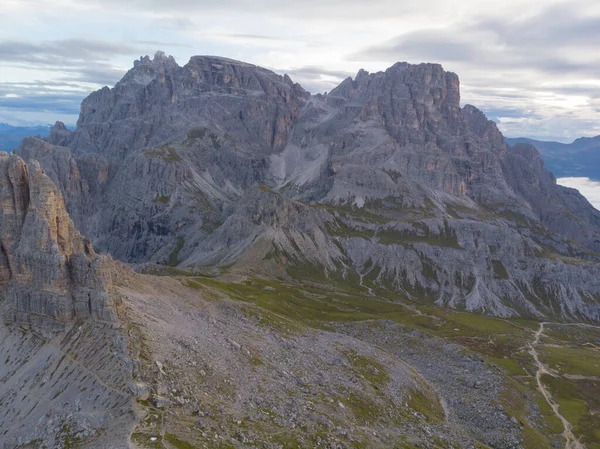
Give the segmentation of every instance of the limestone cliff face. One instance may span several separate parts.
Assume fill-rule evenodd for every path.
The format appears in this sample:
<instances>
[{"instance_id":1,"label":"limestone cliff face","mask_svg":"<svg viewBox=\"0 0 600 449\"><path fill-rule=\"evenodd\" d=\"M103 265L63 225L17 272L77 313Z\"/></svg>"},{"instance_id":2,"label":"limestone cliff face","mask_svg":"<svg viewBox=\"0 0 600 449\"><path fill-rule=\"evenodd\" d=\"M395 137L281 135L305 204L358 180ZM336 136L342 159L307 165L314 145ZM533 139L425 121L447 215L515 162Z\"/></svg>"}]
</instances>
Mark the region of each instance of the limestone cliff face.
<instances>
[{"instance_id":1,"label":"limestone cliff face","mask_svg":"<svg viewBox=\"0 0 600 449\"><path fill-rule=\"evenodd\" d=\"M292 126L299 116L304 102L310 95L290 80L258 67L224 58L210 57L193 57L185 67L178 66L172 58L158 52L154 59L141 58L135 65L113 89L105 88L91 95L82 103L81 112L76 131L71 134L66 144L78 153L96 151L109 157L120 159L126 157L134 150L173 141L174 137L183 137L193 126L206 125L226 128L230 134L238 136L254 150L260 152L271 152L284 146Z\"/></svg>"},{"instance_id":2,"label":"limestone cliff face","mask_svg":"<svg viewBox=\"0 0 600 449\"><path fill-rule=\"evenodd\" d=\"M0 159L0 248L0 282L2 286L2 301L8 303L8 311L5 319L10 323L33 328L42 333L62 330L67 323L84 318L110 319L113 313L106 289L109 279L102 275L102 260L94 252L91 242L81 236L71 221L63 203L62 194L36 163L27 166L21 157L2 155Z\"/></svg>"},{"instance_id":3,"label":"limestone cliff face","mask_svg":"<svg viewBox=\"0 0 600 449\"><path fill-rule=\"evenodd\" d=\"M77 129L70 133L57 123L47 140L26 139L17 151L27 162L37 160L62 192L75 225L94 242L95 247L128 262L154 262L175 265L270 265L275 254L287 263L319 265L326 272L336 271L370 281L409 297L447 306L502 315L527 314L599 320L600 285L596 282L600 248L600 216L579 193L558 186L532 146L508 147L496 125L474 106L460 106L459 78L436 64L397 64L378 74L362 71L325 95L312 96L286 77L243 62L208 56L195 56L183 67L160 52L153 59L142 57L115 87L94 92L83 103Z\"/></svg>"}]
</instances>

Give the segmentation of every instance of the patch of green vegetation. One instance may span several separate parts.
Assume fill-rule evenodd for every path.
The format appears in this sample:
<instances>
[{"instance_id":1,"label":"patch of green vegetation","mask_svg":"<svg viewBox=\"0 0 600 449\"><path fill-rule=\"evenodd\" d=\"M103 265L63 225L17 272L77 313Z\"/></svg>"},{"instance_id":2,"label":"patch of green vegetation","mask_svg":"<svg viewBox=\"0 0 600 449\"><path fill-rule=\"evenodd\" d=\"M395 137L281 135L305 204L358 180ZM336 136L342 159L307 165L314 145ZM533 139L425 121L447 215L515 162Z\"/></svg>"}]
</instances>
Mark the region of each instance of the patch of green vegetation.
<instances>
[{"instance_id":1,"label":"patch of green vegetation","mask_svg":"<svg viewBox=\"0 0 600 449\"><path fill-rule=\"evenodd\" d=\"M174 148L163 146L156 149L144 152L144 155L149 158L159 158L166 162L173 163L182 161L182 159Z\"/></svg>"},{"instance_id":2,"label":"patch of green vegetation","mask_svg":"<svg viewBox=\"0 0 600 449\"><path fill-rule=\"evenodd\" d=\"M322 288L332 288L346 292L362 293L363 289L360 286L360 276L353 270L345 270L339 266L332 270L328 270L324 267L320 267L310 263L292 263L287 265L285 269L287 274L295 280L302 283L311 282L323 287L317 290L322 291Z\"/></svg>"},{"instance_id":3,"label":"patch of green vegetation","mask_svg":"<svg viewBox=\"0 0 600 449\"><path fill-rule=\"evenodd\" d=\"M355 371L357 373L364 378L374 386L378 388L383 387L389 383L390 379L386 369L382 364L368 357L359 354L353 350L345 350L347 351L342 351L346 357L352 364Z\"/></svg>"},{"instance_id":4,"label":"patch of green vegetation","mask_svg":"<svg viewBox=\"0 0 600 449\"><path fill-rule=\"evenodd\" d=\"M208 137L213 148L217 150L222 149L221 141L218 135L211 131L205 127L198 127L189 130L183 143L183 145L187 146L191 146L198 140L202 140ZM233 143L231 136L226 135L225 138L229 143Z\"/></svg>"},{"instance_id":5,"label":"patch of green vegetation","mask_svg":"<svg viewBox=\"0 0 600 449\"><path fill-rule=\"evenodd\" d=\"M392 229L386 229L377 233L379 239L379 243L386 244L425 243L434 246L438 246L459 249L464 249L459 243L455 231L451 229L447 221L445 221L443 230L438 234L431 232L427 226L420 228L422 234L404 230L400 231Z\"/></svg>"},{"instance_id":6,"label":"patch of green vegetation","mask_svg":"<svg viewBox=\"0 0 600 449\"><path fill-rule=\"evenodd\" d=\"M534 253L536 257L556 261L560 261L566 264L578 266L577 265L588 263L586 260L578 257L573 257L561 254L557 252L551 248L543 247L540 249L535 249Z\"/></svg>"},{"instance_id":7,"label":"patch of green vegetation","mask_svg":"<svg viewBox=\"0 0 600 449\"><path fill-rule=\"evenodd\" d=\"M542 429L530 421L533 404L539 404L541 407L548 404L542 396L535 391L528 390L524 385L511 378L506 378L507 388L500 395L500 402L509 416L513 417L519 422L523 429L524 447L528 448L553 449L550 438L554 435L558 436L563 432L562 424L548 407L540 408L542 415L544 427Z\"/></svg>"},{"instance_id":8,"label":"patch of green vegetation","mask_svg":"<svg viewBox=\"0 0 600 449\"><path fill-rule=\"evenodd\" d=\"M179 258L179 254L180 252L183 248L185 243L185 239L181 236L177 238L176 244L170 255L168 260L166 264L171 267L174 267L178 265L181 261Z\"/></svg>"},{"instance_id":9,"label":"patch of green vegetation","mask_svg":"<svg viewBox=\"0 0 600 449\"><path fill-rule=\"evenodd\" d=\"M60 434L63 440L63 449L74 449L79 448L83 440L74 436L71 427L67 424L63 424Z\"/></svg>"},{"instance_id":10,"label":"patch of green vegetation","mask_svg":"<svg viewBox=\"0 0 600 449\"><path fill-rule=\"evenodd\" d=\"M529 218L511 209L511 208L519 206L517 204L505 203L500 203L486 206L483 207L490 215L491 218L498 218L507 220L515 223L520 226L529 226L530 224Z\"/></svg>"},{"instance_id":11,"label":"patch of green vegetation","mask_svg":"<svg viewBox=\"0 0 600 449\"><path fill-rule=\"evenodd\" d=\"M421 256L422 266L422 275L426 278L437 282L438 280L434 264L427 260L425 257Z\"/></svg>"},{"instance_id":12,"label":"patch of green vegetation","mask_svg":"<svg viewBox=\"0 0 600 449\"><path fill-rule=\"evenodd\" d=\"M165 435L165 439L166 439L168 443L177 449L198 449L193 445L185 441L180 439L175 435L170 433L166 433Z\"/></svg>"},{"instance_id":13,"label":"patch of green vegetation","mask_svg":"<svg viewBox=\"0 0 600 449\"><path fill-rule=\"evenodd\" d=\"M299 324L304 324L317 328L327 327L327 323L334 322L367 319L375 318L378 310L401 311L400 305L361 298L357 296L340 294L333 291L327 291L311 285L296 286L278 281L269 281L253 278L243 283L228 283L213 279L201 278L194 278L194 281L204 285L216 288L226 293L230 298L253 304L261 308L276 314L267 317L281 320L280 316L285 317Z\"/></svg>"},{"instance_id":14,"label":"patch of green vegetation","mask_svg":"<svg viewBox=\"0 0 600 449\"><path fill-rule=\"evenodd\" d=\"M131 441L140 447L145 448L153 449L154 448L164 448L159 438L155 435L153 435L156 439L155 441L151 441L152 436L139 432L134 432L131 436Z\"/></svg>"},{"instance_id":15,"label":"patch of green vegetation","mask_svg":"<svg viewBox=\"0 0 600 449\"><path fill-rule=\"evenodd\" d=\"M197 275L197 273L193 273L185 270L169 266L163 265L150 265L142 270L143 273L155 276L192 276Z\"/></svg>"},{"instance_id":16,"label":"patch of green vegetation","mask_svg":"<svg viewBox=\"0 0 600 449\"><path fill-rule=\"evenodd\" d=\"M561 374L567 373L573 375L594 376L600 378L600 356L596 350L584 348L559 346L553 346L545 345L539 352L542 361L546 363L552 368L560 371Z\"/></svg>"},{"instance_id":17,"label":"patch of green vegetation","mask_svg":"<svg viewBox=\"0 0 600 449\"><path fill-rule=\"evenodd\" d=\"M157 195L153 200L154 203L161 203L165 204L169 203L170 199L170 196L166 195Z\"/></svg>"},{"instance_id":18,"label":"patch of green vegetation","mask_svg":"<svg viewBox=\"0 0 600 449\"><path fill-rule=\"evenodd\" d=\"M390 320L412 329L417 329L461 345L481 355L482 359L498 367L507 382L500 399L509 416L514 416L522 425L524 447L551 448L551 439L560 439L561 425L543 398L535 391L531 357L523 348L531 339L539 324L533 320L496 318L444 309L430 305L407 305L407 299L389 291L387 296L369 296L359 285L355 276L345 279L336 274L331 275L318 267L295 265L289 272L296 281L268 280L253 278L238 284L200 277L188 278L182 281L191 288L217 290L233 299L249 303L244 311L257 319L259 324L271 327L278 332L294 324L301 330L303 326L328 329L336 323L356 321L369 321ZM592 412L594 405L600 403L600 392L593 381L570 381L545 377L544 381L549 387L574 425L574 432L582 437L590 449L600 449L594 443L600 423ZM575 347L556 348L546 346L540 348L540 357L554 369L563 365L561 371L576 374L598 375L594 351ZM360 421L369 424L370 417L394 407L379 395L349 394L348 398L340 399ZM376 361L349 351L347 355L354 370L369 382L373 388L389 381L388 373L376 365ZM411 397L410 407L432 419L439 419L440 413L439 402L425 390ZM569 344L586 340L594 341L595 334L583 334L584 330L576 329L572 335L562 328L555 334ZM378 276L376 268L364 280L375 281ZM254 366L260 366L263 360L249 361ZM472 281L464 279L465 285ZM418 315L413 312L416 307Z\"/></svg>"},{"instance_id":19,"label":"patch of green vegetation","mask_svg":"<svg viewBox=\"0 0 600 449\"><path fill-rule=\"evenodd\" d=\"M208 131L208 128L202 127L196 127L198 128L193 128L188 131L187 135L187 139L203 139Z\"/></svg>"},{"instance_id":20,"label":"patch of green vegetation","mask_svg":"<svg viewBox=\"0 0 600 449\"><path fill-rule=\"evenodd\" d=\"M375 424L385 412L384 408L374 400L366 394L352 392L348 392L340 402L349 407L357 421L369 425Z\"/></svg>"},{"instance_id":21,"label":"patch of green vegetation","mask_svg":"<svg viewBox=\"0 0 600 449\"><path fill-rule=\"evenodd\" d=\"M342 217L346 217L356 221L366 223L385 224L391 221L382 215L381 216L382 206L381 202L375 201L367 202L364 207L360 208L352 204L347 204L335 205L324 203L319 203L312 205L315 207L326 210L333 214L337 214Z\"/></svg>"},{"instance_id":22,"label":"patch of green vegetation","mask_svg":"<svg viewBox=\"0 0 600 449\"><path fill-rule=\"evenodd\" d=\"M301 333L304 329L297 321L288 319L287 317L274 313L257 306L252 305L243 309L248 316L256 319L256 325L260 327L271 329L276 331L281 335L287 336Z\"/></svg>"},{"instance_id":23,"label":"patch of green vegetation","mask_svg":"<svg viewBox=\"0 0 600 449\"><path fill-rule=\"evenodd\" d=\"M351 237L356 237L361 238L367 240L375 236L375 232L370 229L363 229L349 226L341 220L334 220L336 221L328 222L327 225L328 231L330 235L334 236L350 238Z\"/></svg>"},{"instance_id":24,"label":"patch of green vegetation","mask_svg":"<svg viewBox=\"0 0 600 449\"><path fill-rule=\"evenodd\" d=\"M509 280L509 275L504 265L501 261L497 260L492 260L492 264L495 277L499 279Z\"/></svg>"},{"instance_id":25,"label":"patch of green vegetation","mask_svg":"<svg viewBox=\"0 0 600 449\"><path fill-rule=\"evenodd\" d=\"M277 321L287 327L291 323L303 324L315 328L329 328L331 323L340 322L376 320L390 320L409 327L419 329L463 345L487 356L494 357L498 360L516 360L514 355L525 342L531 338L531 329L536 329L537 323L524 320L507 320L468 313L463 313L426 305L419 306L423 314L415 315L401 302L387 300L383 297L367 296L363 290L352 287L342 290L343 282L332 281L327 285L322 285L316 282L306 282L297 285L280 281L270 281L254 278L242 283L230 283L208 278L187 278L184 282L192 288L210 287L218 289L231 298L255 305L260 308L253 312L260 314L265 325L274 325ZM327 281L322 272L319 280ZM511 369L517 372L517 367L513 364Z\"/></svg>"},{"instance_id":26,"label":"patch of green vegetation","mask_svg":"<svg viewBox=\"0 0 600 449\"><path fill-rule=\"evenodd\" d=\"M463 204L457 203L446 203L445 205L447 213L454 218L472 217L474 216L482 220L487 218L485 212Z\"/></svg>"},{"instance_id":27,"label":"patch of green vegetation","mask_svg":"<svg viewBox=\"0 0 600 449\"><path fill-rule=\"evenodd\" d=\"M556 324L547 324L545 327L545 335L566 344L575 344L579 347L589 347L600 340L600 328L580 326L575 326Z\"/></svg>"},{"instance_id":28,"label":"patch of green vegetation","mask_svg":"<svg viewBox=\"0 0 600 449\"><path fill-rule=\"evenodd\" d=\"M568 210L562 208L561 213L571 218L575 219L579 221L582 219L576 215L572 212Z\"/></svg>"},{"instance_id":29,"label":"patch of green vegetation","mask_svg":"<svg viewBox=\"0 0 600 449\"><path fill-rule=\"evenodd\" d=\"M406 404L413 410L421 414L431 421L438 422L444 420L445 416L444 411L440 403L437 395L429 389L426 391L419 389L414 389L410 392L410 396Z\"/></svg>"},{"instance_id":30,"label":"patch of green vegetation","mask_svg":"<svg viewBox=\"0 0 600 449\"><path fill-rule=\"evenodd\" d=\"M600 387L597 382L587 381L572 381L559 377L555 377L544 375L542 378L543 383L547 386L559 406L560 413L573 425L573 432L588 449L600 449L600 439L598 439L598 429L600 429L600 416L593 412L600 400Z\"/></svg>"}]
</instances>

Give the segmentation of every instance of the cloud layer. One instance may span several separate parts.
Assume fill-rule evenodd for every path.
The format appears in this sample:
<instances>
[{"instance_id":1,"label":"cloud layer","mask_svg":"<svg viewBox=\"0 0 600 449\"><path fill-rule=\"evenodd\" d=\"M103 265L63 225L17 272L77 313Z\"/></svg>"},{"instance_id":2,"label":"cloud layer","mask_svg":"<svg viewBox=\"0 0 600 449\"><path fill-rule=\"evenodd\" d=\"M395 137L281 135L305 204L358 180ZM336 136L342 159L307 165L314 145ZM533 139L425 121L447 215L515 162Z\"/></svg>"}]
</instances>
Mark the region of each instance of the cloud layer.
<instances>
[{"instance_id":1,"label":"cloud layer","mask_svg":"<svg viewBox=\"0 0 600 449\"><path fill-rule=\"evenodd\" d=\"M558 178L557 183L564 186L573 188L578 190L596 209L600 210L600 182L590 180L589 178L584 177L582 178Z\"/></svg>"},{"instance_id":2,"label":"cloud layer","mask_svg":"<svg viewBox=\"0 0 600 449\"><path fill-rule=\"evenodd\" d=\"M0 14L0 116L28 117L38 104L52 122L51 113L76 115L79 102L85 93L117 81L137 57L162 49L184 64L193 54L215 54L243 60L287 74L313 92L328 91L343 79L363 68L370 71L383 70L397 61L442 63L446 69L459 73L462 83L462 101L481 107L509 137L518 135L567 141L579 136L600 134L600 48L596 45L600 37L600 5L591 0L505 0L500 9L495 2L468 0L453 3L440 0L373 0L307 0L303 2L285 2L270 0L172 0L167 3L159 0L92 0L85 2L70 0L3 0Z\"/></svg>"}]
</instances>

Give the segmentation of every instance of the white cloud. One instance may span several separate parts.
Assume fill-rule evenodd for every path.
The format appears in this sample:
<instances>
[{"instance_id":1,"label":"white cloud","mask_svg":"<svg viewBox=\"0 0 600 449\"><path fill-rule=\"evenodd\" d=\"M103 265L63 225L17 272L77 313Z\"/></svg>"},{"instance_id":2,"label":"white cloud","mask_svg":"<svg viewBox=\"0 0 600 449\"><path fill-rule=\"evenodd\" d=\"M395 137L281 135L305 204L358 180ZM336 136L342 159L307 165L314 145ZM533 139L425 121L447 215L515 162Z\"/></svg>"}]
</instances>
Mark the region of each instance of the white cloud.
<instances>
[{"instance_id":1,"label":"white cloud","mask_svg":"<svg viewBox=\"0 0 600 449\"><path fill-rule=\"evenodd\" d=\"M600 182L594 181L586 177L579 178L577 177L571 177L569 178L558 178L557 183L564 186L573 188L578 190L596 209L600 210Z\"/></svg>"}]
</instances>

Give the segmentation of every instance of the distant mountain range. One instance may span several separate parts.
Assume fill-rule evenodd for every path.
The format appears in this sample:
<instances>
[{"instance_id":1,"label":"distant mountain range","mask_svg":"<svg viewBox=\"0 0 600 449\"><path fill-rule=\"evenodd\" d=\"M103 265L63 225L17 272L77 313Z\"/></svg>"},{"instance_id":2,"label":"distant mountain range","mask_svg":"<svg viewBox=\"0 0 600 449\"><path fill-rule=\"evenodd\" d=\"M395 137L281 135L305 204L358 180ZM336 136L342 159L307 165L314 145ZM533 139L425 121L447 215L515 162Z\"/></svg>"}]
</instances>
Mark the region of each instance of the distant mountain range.
<instances>
[{"instance_id":1,"label":"distant mountain range","mask_svg":"<svg viewBox=\"0 0 600 449\"><path fill-rule=\"evenodd\" d=\"M7 125L9 124L0 123L0 151L10 151L19 146L20 143L24 138L34 136L47 137L50 131L51 127L50 125L42 126L24 127Z\"/></svg>"},{"instance_id":2,"label":"distant mountain range","mask_svg":"<svg viewBox=\"0 0 600 449\"><path fill-rule=\"evenodd\" d=\"M592 138L579 138L569 144L557 142L540 141L526 138L506 138L506 142L512 147L517 143L527 143L536 147L539 151L547 167L557 178L566 177L587 177L593 180L600 181L600 135Z\"/></svg>"}]
</instances>

